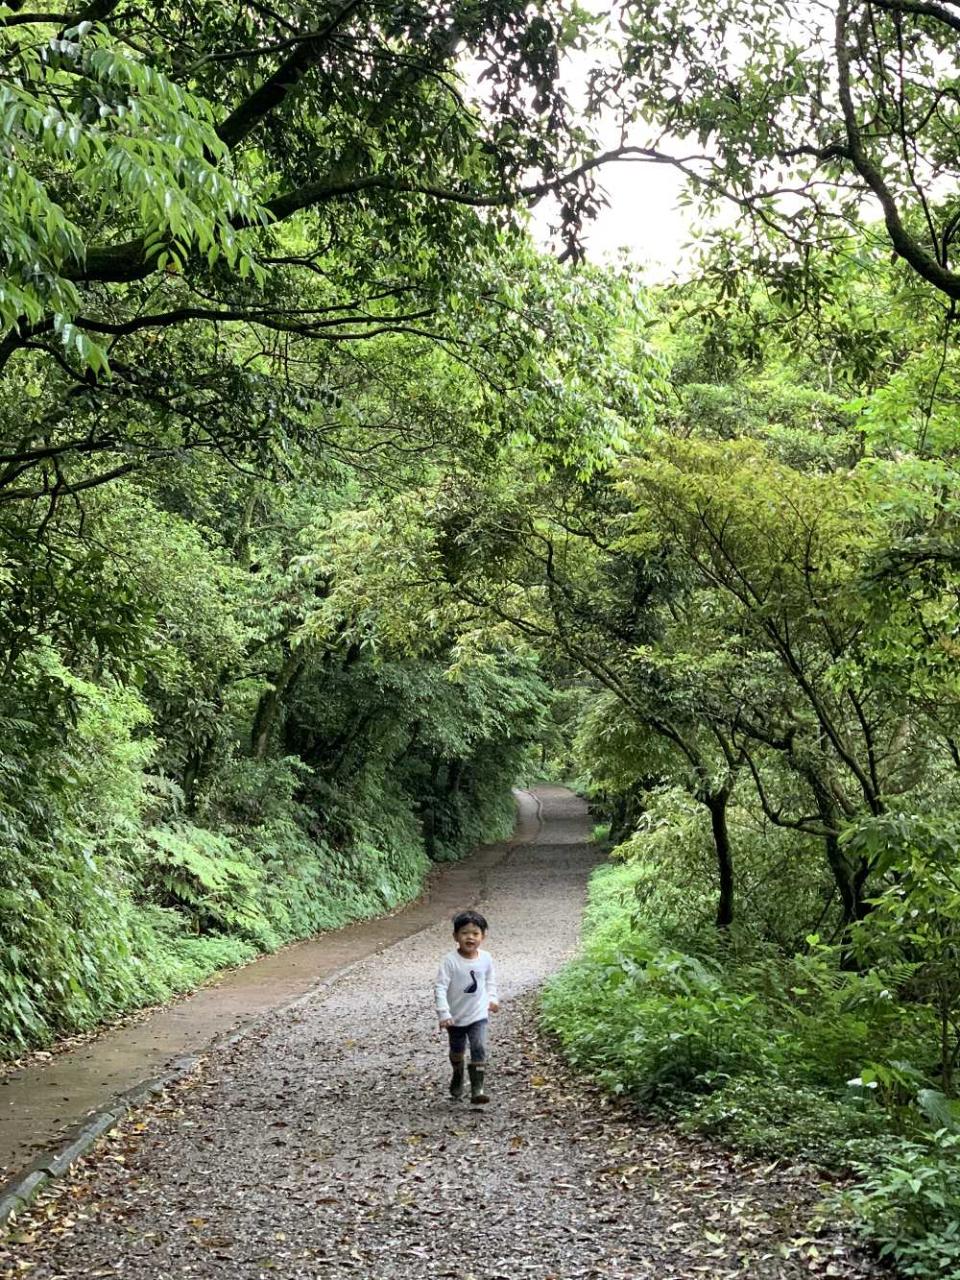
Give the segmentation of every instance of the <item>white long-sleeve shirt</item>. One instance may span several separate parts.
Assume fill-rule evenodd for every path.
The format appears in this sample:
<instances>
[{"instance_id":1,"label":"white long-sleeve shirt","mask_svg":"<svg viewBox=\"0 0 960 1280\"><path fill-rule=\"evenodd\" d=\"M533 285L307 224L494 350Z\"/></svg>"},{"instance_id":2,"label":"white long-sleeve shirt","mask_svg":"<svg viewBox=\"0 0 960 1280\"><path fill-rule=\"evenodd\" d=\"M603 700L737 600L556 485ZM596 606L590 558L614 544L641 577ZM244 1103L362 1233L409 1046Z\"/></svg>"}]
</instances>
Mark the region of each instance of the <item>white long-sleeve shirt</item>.
<instances>
[{"instance_id":1,"label":"white long-sleeve shirt","mask_svg":"<svg viewBox=\"0 0 960 1280\"><path fill-rule=\"evenodd\" d=\"M462 1027L488 1017L489 1003L498 1001L495 971L491 955L480 949L476 958L466 959L455 949L446 954L440 964L435 982L436 1009L439 1020L452 1019L455 1026Z\"/></svg>"}]
</instances>

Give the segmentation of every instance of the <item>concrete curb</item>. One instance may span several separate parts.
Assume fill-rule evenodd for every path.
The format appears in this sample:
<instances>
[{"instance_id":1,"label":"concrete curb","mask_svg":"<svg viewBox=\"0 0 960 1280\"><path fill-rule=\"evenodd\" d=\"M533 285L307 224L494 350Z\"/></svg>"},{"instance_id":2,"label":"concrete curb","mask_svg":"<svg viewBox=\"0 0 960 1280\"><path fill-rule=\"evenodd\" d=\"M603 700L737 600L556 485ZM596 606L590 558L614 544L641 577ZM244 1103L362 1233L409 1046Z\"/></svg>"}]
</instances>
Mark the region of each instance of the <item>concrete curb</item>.
<instances>
[{"instance_id":1,"label":"concrete curb","mask_svg":"<svg viewBox=\"0 0 960 1280\"><path fill-rule=\"evenodd\" d=\"M178 1058L168 1071L146 1080L115 1096L109 1104L88 1114L81 1124L68 1131L64 1145L42 1154L0 1188L0 1229L4 1228L13 1217L29 1205L48 1182L65 1174L82 1157L87 1154L99 1139L130 1113L193 1073L206 1057L234 1046L249 1036L272 1017L290 1012L307 1003L369 959L405 939L392 941L335 971L306 991L249 1020L240 1027L213 1040L197 1052ZM430 925L414 932L411 937L434 926Z\"/></svg>"},{"instance_id":2,"label":"concrete curb","mask_svg":"<svg viewBox=\"0 0 960 1280\"><path fill-rule=\"evenodd\" d=\"M286 1013L307 1003L372 957L433 927L432 923L400 939L395 939L342 967L300 994L254 1017L235 1030L216 1038L197 1052L178 1058L166 1072L143 1081L113 1098L109 1104L88 1114L81 1123L67 1132L63 1145L42 1154L24 1169L0 1186L0 1230L28 1206L51 1180L62 1176L95 1145L98 1140L131 1112L190 1075L205 1057L239 1043L274 1016ZM535 840L543 828L542 803L538 797L523 789L536 803L538 828ZM508 841L503 857L496 865L507 857L513 841Z\"/></svg>"},{"instance_id":3,"label":"concrete curb","mask_svg":"<svg viewBox=\"0 0 960 1280\"><path fill-rule=\"evenodd\" d=\"M14 1215L26 1208L48 1182L65 1174L82 1157L87 1154L99 1139L130 1113L192 1074L206 1057L232 1047L246 1038L273 1017L287 1013L309 1002L371 957L398 944L396 940L340 968L305 992L251 1019L235 1030L216 1038L197 1052L178 1058L168 1071L139 1083L134 1087L115 1096L109 1104L88 1114L81 1124L68 1131L64 1145L42 1154L23 1170L0 1187L0 1229L6 1226Z\"/></svg>"},{"instance_id":4,"label":"concrete curb","mask_svg":"<svg viewBox=\"0 0 960 1280\"><path fill-rule=\"evenodd\" d=\"M78 1125L68 1131L63 1145L44 1153L0 1188L0 1228L7 1224L12 1217L30 1204L42 1188L51 1180L63 1176L106 1133L117 1125L126 1114L142 1105L191 1073L198 1065L203 1055L199 1053L178 1058L167 1072L139 1083L132 1088L114 1097L107 1106L93 1111ZM211 1043L209 1051L222 1046Z\"/></svg>"},{"instance_id":5,"label":"concrete curb","mask_svg":"<svg viewBox=\"0 0 960 1280\"><path fill-rule=\"evenodd\" d=\"M524 793L528 795L533 801L536 807L536 816L538 827L537 835L543 831L543 804L541 799L531 790L527 788L523 788Z\"/></svg>"}]
</instances>

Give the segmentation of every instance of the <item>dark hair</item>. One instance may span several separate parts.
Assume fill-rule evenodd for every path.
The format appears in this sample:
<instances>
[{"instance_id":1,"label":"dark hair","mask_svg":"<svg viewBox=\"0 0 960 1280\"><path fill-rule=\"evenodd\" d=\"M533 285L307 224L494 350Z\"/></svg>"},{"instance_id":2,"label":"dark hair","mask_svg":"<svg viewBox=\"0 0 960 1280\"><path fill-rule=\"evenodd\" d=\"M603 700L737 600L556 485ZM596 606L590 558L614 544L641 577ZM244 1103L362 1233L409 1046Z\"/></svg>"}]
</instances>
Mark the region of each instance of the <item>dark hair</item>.
<instances>
[{"instance_id":1,"label":"dark hair","mask_svg":"<svg viewBox=\"0 0 960 1280\"><path fill-rule=\"evenodd\" d=\"M485 934L488 928L488 923L484 916L478 912L472 910L469 910L458 913L453 920L453 930L455 934L468 925L474 925L479 928L481 932Z\"/></svg>"}]
</instances>

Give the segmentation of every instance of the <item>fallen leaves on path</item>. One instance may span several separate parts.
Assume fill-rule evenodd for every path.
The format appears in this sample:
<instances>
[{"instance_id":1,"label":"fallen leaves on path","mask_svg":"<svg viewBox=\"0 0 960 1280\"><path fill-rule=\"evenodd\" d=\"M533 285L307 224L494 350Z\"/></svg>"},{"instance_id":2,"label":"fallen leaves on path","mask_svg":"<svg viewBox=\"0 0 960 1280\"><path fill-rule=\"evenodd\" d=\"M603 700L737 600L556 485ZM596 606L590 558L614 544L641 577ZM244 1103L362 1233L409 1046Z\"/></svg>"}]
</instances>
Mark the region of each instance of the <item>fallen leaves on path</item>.
<instances>
[{"instance_id":1,"label":"fallen leaves on path","mask_svg":"<svg viewBox=\"0 0 960 1280\"><path fill-rule=\"evenodd\" d=\"M365 962L322 998L272 1019L112 1131L71 1176L53 1185L0 1246L0 1273L5 1280L116 1276L140 1280L364 1277L368 1280L673 1280L800 1280L801 1276L861 1280L883 1274L835 1229L810 1227L821 1181L811 1168L750 1160L656 1124L575 1077L536 1031L530 996L510 1002L492 1029L494 1059L487 1074L494 1101L484 1109L447 1097L445 1055L425 1003L437 956L447 941L445 929L421 935ZM499 929L498 961L528 993L560 963L575 937L589 852L573 842L520 850L498 874L498 889L485 909ZM549 944L539 925L550 918Z\"/></svg>"},{"instance_id":2,"label":"fallen leaves on path","mask_svg":"<svg viewBox=\"0 0 960 1280\"><path fill-rule=\"evenodd\" d=\"M312 1090L313 1115L336 1123L296 1125L273 1114L304 1103L288 1088L257 1093L243 1115L256 1121L262 1136L277 1126L295 1129L296 1150L265 1180L234 1168L231 1183L197 1209L197 1170L177 1173L164 1152L173 1134L197 1153L213 1135L202 1129L210 1112L241 1111L198 1073L113 1130L74 1175L49 1189L41 1202L18 1222L0 1251L4 1279L153 1274L151 1261L178 1258L192 1275L222 1275L225 1264L237 1275L459 1277L480 1280L616 1280L818 1276L853 1279L878 1274L840 1234L810 1232L806 1226L820 1191L816 1173L808 1167L757 1161L678 1135L576 1079L535 1029L532 1013L513 1010L514 1056L503 1073L497 1118L433 1097L429 1123L404 1128L374 1114L358 1115L356 1094L346 1095L338 1075ZM479 1231L488 1265L471 1272L469 1248L450 1235L470 1179L471 1151L483 1167L485 1184L498 1161L503 1175L473 1204L465 1232ZM98 1235L118 1252L78 1267L76 1246ZM355 1149L314 1139L348 1127L355 1129ZM339 1099L336 1118L323 1105L333 1094ZM251 1239L251 1209L260 1222Z\"/></svg>"}]
</instances>

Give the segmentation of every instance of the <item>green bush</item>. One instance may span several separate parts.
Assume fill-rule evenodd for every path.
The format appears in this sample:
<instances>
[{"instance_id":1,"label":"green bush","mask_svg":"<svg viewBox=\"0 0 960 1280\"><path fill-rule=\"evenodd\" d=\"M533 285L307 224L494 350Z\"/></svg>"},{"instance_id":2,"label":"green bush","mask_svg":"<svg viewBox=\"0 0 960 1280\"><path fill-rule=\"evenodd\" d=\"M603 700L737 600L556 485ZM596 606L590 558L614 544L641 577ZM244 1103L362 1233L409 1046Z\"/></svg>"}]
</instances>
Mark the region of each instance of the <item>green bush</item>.
<instances>
[{"instance_id":1,"label":"green bush","mask_svg":"<svg viewBox=\"0 0 960 1280\"><path fill-rule=\"evenodd\" d=\"M616 1092L629 1092L647 1101L663 1101L670 1096L711 1091L720 1081L763 1060L768 1042L752 1011L755 997L724 989L721 973L703 960L676 951L635 944L627 951L591 954L590 959L573 964L545 993L543 1007L547 1023L560 1037L572 1059Z\"/></svg>"},{"instance_id":2,"label":"green bush","mask_svg":"<svg viewBox=\"0 0 960 1280\"><path fill-rule=\"evenodd\" d=\"M545 988L541 1016L571 1062L614 1093L625 1093L676 1119L685 1131L706 1132L756 1155L797 1157L854 1173L860 1182L843 1200L867 1236L909 1276L953 1276L960 1259L960 1136L948 1130L959 1125L960 1105L931 1086L939 1063L927 1051L932 1028L930 1008L899 997L912 983L917 964L902 961L864 974L842 970L837 951L811 939L807 950L789 955L749 934L648 923L650 866L638 861L606 864L591 879L581 953Z\"/></svg>"},{"instance_id":3,"label":"green bush","mask_svg":"<svg viewBox=\"0 0 960 1280\"><path fill-rule=\"evenodd\" d=\"M179 823L147 830L139 859L141 881L154 901L183 910L197 934L214 931L235 932L241 937L248 937L266 949L275 944L259 902L263 872L242 859L227 834L207 831L188 824Z\"/></svg>"},{"instance_id":4,"label":"green bush","mask_svg":"<svg viewBox=\"0 0 960 1280\"><path fill-rule=\"evenodd\" d=\"M853 1098L848 1090L828 1090L796 1080L786 1080L780 1077L744 1074L722 1082L714 1093L686 1101L680 1124L686 1132L704 1132L757 1156L778 1156L786 1153L818 1164L845 1167L849 1158L848 1145L853 1134L867 1139L885 1131L885 1114L868 1099Z\"/></svg>"},{"instance_id":5,"label":"green bush","mask_svg":"<svg viewBox=\"0 0 960 1280\"><path fill-rule=\"evenodd\" d=\"M893 1260L902 1275L912 1277L951 1277L960 1273L960 1134L943 1129L909 1140L900 1136L894 1141L851 1144L852 1168L859 1182L841 1198L883 1257Z\"/></svg>"},{"instance_id":6,"label":"green bush","mask_svg":"<svg viewBox=\"0 0 960 1280\"><path fill-rule=\"evenodd\" d=\"M176 993L190 990L221 969L245 964L258 954L258 948L251 942L225 934L198 935L194 933L188 918L179 910L147 904L136 908L131 915L132 965L138 980L137 1000L129 1005L160 1002Z\"/></svg>"},{"instance_id":7,"label":"green bush","mask_svg":"<svg viewBox=\"0 0 960 1280\"><path fill-rule=\"evenodd\" d=\"M222 763L188 819L182 789L161 774L149 774L154 744L142 731L150 715L135 693L73 678L50 652L34 661L35 700L70 709L68 728L57 740L42 724L0 717L6 743L21 742L22 752L6 749L0 761L0 829L5 845L0 871L0 1054L13 1054L194 986L219 968L245 963L261 951L397 907L418 894L429 866L415 794L404 787L405 773L374 757L357 776L337 782L322 780L298 759L235 759ZM444 856L458 856L482 838L497 838L512 827L514 807L502 761L497 767L492 765L462 796Z\"/></svg>"},{"instance_id":8,"label":"green bush","mask_svg":"<svg viewBox=\"0 0 960 1280\"><path fill-rule=\"evenodd\" d=\"M56 1033L85 1026L139 1001L141 986L133 962L135 932L125 878L123 853L136 829L143 800L142 769L152 750L149 741L133 737L147 713L131 692L89 684L72 677L50 650L40 650L25 667L25 704L61 717L67 726L54 742L37 714L33 721L0 718L4 747L0 768L0 829L4 847L0 868L0 1049L12 1054L31 1044L48 1042Z\"/></svg>"},{"instance_id":9,"label":"green bush","mask_svg":"<svg viewBox=\"0 0 960 1280\"><path fill-rule=\"evenodd\" d=\"M591 882L582 953L548 986L543 999L544 1017L572 1057L618 1089L662 1099L665 1090L683 1095L713 1094L739 1075L826 1089L831 1096L847 1097L847 1081L872 1071L890 1079L891 1064L908 1062L922 1037L925 1014L890 998L891 974L860 974L841 971L835 951L824 947L791 956L732 931L720 936L712 928L683 932L675 927L666 936L643 924L637 913L649 879L649 867L640 863L613 864L596 871ZM911 1098L925 1081L920 1072L911 1083ZM886 1101L882 1079L874 1097Z\"/></svg>"}]
</instances>

